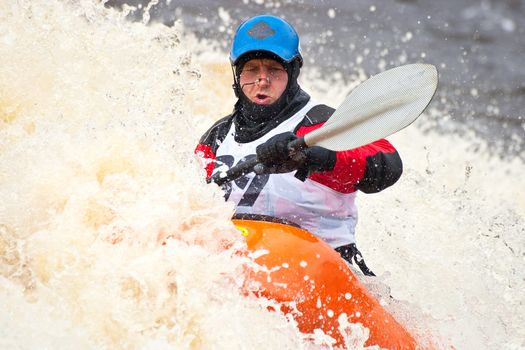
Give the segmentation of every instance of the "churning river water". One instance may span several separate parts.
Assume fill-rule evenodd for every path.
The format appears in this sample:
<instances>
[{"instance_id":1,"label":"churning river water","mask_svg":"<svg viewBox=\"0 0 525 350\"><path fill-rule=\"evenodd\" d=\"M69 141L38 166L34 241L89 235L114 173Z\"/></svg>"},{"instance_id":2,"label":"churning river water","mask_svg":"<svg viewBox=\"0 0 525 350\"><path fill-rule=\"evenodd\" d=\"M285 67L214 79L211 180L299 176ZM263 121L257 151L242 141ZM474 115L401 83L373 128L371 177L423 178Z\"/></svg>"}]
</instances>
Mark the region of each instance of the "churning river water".
<instances>
[{"instance_id":1,"label":"churning river water","mask_svg":"<svg viewBox=\"0 0 525 350\"><path fill-rule=\"evenodd\" d=\"M245 258L236 253L244 242L229 220L233 211L216 185L206 185L198 162L193 155L194 144L212 122L229 112L234 101L227 55L216 38L203 38L191 24L178 21L169 26L151 22L147 16L131 22L129 7L120 12L97 1L18 0L0 2L0 311L0 349L327 349L322 338L305 337L286 316L267 310L268 302L242 293ZM395 186L379 194L357 196L361 215L356 237L369 265L379 276L365 282L376 294L395 298L386 307L415 334L431 335L439 348L474 349L524 349L524 301L525 165L520 156L522 121L517 113L487 107L491 102L480 93L488 83L481 77L469 81L471 97L482 95L472 106L487 109L500 120L515 119L507 124L515 141L494 151L494 140L475 132L457 132L452 110L458 95L444 68L440 96L413 125L390 137L404 160L404 175ZM380 60L382 50L390 50L389 41L378 38L360 44L361 60L355 56L345 75L316 61L305 64L300 84L318 100L336 107L353 87L372 73L413 60L433 62L430 48L424 58L405 47L393 62ZM218 32L227 32L236 25L238 9L251 3L230 4L204 14L210 22L223 23ZM319 11L327 16L311 25L326 24L322 36L307 33L306 44L341 35L327 25L341 15L322 1ZM519 32L521 25L510 15L501 19L501 30ZM362 349L366 334L357 331L350 348ZM419 32L392 32L400 44ZM362 9L367 14L384 11L379 3ZM268 12L290 5L274 1ZM293 8L314 11L316 6L307 3ZM479 15L490 2L465 14ZM504 147L515 156L500 157ZM365 48L376 64L369 67ZM308 23L303 15L298 31ZM182 9L172 15L188 16ZM505 14L503 7L491 12Z\"/></svg>"}]
</instances>

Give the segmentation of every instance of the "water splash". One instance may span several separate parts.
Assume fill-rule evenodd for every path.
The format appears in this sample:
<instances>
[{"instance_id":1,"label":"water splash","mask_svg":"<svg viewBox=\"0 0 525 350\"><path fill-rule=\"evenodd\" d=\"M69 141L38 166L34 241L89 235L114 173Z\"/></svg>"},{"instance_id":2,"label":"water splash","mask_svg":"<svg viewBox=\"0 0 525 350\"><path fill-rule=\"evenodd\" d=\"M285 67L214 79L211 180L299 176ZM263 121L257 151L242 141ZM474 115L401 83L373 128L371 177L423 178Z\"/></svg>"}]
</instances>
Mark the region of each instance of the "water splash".
<instances>
[{"instance_id":1,"label":"water splash","mask_svg":"<svg viewBox=\"0 0 525 350\"><path fill-rule=\"evenodd\" d=\"M233 208L223 201L219 188L204 185L202 171L191 153L198 137L213 121L230 111L233 101L227 55L217 51L211 43L199 43L178 24L171 28L155 24L129 23L124 13L105 8L101 2L8 1L0 4L0 224L0 305L2 309L0 347L28 349L46 345L51 348L78 348L205 349L209 348L298 349L330 348L330 341L321 334L305 337L286 316L267 311L268 302L242 295L244 259L233 253L243 242L229 221ZM361 218L357 238L369 264L380 276L378 297L417 334L434 332L458 348L493 349L505 344L518 349L523 335L523 236L525 201L519 190L525 188L522 161L504 162L487 154L478 141L420 131L431 129L423 116L417 124L392 137L404 160L406 173L397 185L377 196L360 195ZM352 86L306 71L301 82L314 97L336 106ZM352 334L347 343L359 349L367 338L366 330L343 324ZM390 292L396 299L410 301L409 306L389 301ZM429 111L444 118L443 111ZM354 80L364 80L363 71ZM34 337L25 336L30 328Z\"/></svg>"},{"instance_id":2,"label":"water splash","mask_svg":"<svg viewBox=\"0 0 525 350\"><path fill-rule=\"evenodd\" d=\"M184 102L199 83L198 72L187 47L182 44L178 28L128 23L120 13L91 2L21 1L0 4L0 57L0 150L0 247L1 299L8 312L2 314L2 348L32 348L46 344L54 348L67 348L70 343L76 348L226 348L260 348L280 344L287 348L305 348L303 337L285 316L267 311L261 300L242 295L244 260L236 255L241 239L231 223L232 205L223 202L220 190L205 185L202 172L192 153L198 120ZM36 337L26 337L26 330L39 328ZM43 321L34 321L30 315L41 315Z\"/></svg>"}]
</instances>

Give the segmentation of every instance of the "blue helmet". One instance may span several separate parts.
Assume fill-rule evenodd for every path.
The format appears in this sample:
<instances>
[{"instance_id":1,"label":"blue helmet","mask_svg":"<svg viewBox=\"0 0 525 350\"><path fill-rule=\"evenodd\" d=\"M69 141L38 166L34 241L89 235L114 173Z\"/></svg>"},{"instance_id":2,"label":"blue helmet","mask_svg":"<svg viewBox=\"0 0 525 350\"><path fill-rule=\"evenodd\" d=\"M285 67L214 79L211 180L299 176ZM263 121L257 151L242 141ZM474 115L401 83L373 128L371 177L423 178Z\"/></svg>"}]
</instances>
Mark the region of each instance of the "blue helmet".
<instances>
[{"instance_id":1,"label":"blue helmet","mask_svg":"<svg viewBox=\"0 0 525 350\"><path fill-rule=\"evenodd\" d=\"M281 18L270 15L261 15L252 18L246 21L239 26L234 37L230 54L230 60L232 65L236 65L241 57L246 54L261 51L268 52L275 55L288 63L297 58L302 64L302 57L300 51L298 34L292 26Z\"/></svg>"}]
</instances>

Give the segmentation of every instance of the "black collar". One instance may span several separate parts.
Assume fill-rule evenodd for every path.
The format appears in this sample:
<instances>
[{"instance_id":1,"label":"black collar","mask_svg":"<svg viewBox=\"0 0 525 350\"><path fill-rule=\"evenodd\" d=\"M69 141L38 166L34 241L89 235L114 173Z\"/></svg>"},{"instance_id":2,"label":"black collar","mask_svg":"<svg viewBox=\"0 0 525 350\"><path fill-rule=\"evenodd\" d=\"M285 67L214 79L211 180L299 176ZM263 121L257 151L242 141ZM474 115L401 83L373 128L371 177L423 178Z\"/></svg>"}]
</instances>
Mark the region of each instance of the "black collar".
<instances>
[{"instance_id":1,"label":"black collar","mask_svg":"<svg viewBox=\"0 0 525 350\"><path fill-rule=\"evenodd\" d=\"M246 143L251 142L261 137L284 121L291 117L307 104L310 99L308 94L298 87L294 94L290 93L286 93L270 106L261 106L241 97L237 102L235 106L233 120L235 127L235 141L241 143Z\"/></svg>"}]
</instances>

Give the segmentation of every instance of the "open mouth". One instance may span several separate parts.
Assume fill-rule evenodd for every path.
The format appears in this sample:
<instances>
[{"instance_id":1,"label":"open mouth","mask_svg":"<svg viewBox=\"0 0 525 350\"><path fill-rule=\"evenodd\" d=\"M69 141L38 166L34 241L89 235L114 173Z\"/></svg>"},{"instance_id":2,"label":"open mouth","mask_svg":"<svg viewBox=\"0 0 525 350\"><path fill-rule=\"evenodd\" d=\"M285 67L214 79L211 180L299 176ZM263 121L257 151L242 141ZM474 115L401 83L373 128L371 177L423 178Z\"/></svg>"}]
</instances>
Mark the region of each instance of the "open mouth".
<instances>
[{"instance_id":1,"label":"open mouth","mask_svg":"<svg viewBox=\"0 0 525 350\"><path fill-rule=\"evenodd\" d=\"M256 97L257 101L262 102L264 102L269 101L270 97L268 95L264 94L257 94Z\"/></svg>"}]
</instances>

